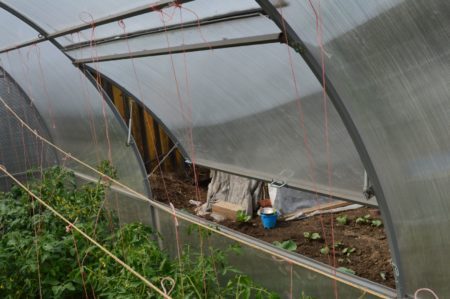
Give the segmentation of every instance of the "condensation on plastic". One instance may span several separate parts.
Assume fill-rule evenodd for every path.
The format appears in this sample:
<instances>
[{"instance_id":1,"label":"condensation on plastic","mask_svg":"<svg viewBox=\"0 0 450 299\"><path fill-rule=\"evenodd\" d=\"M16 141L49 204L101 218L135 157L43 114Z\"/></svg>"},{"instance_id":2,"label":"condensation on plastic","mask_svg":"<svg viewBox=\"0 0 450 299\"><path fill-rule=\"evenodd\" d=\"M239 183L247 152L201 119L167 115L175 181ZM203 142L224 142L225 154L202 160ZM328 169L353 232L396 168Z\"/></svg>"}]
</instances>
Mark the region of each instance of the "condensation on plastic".
<instances>
[{"instance_id":1,"label":"condensation on plastic","mask_svg":"<svg viewBox=\"0 0 450 299\"><path fill-rule=\"evenodd\" d=\"M127 134L125 127L121 126L118 118L112 111L93 84L88 80L82 72L75 68L61 52L49 43L45 43L5 53L0 55L5 69L23 89L28 96L48 128L50 136L55 144L72 155L95 167L103 160L108 160L110 151L113 165L117 168L119 177L124 183L140 192L146 192L146 182L144 173L137 156L132 147L126 146ZM89 170L61 154L60 156L61 164L65 166L87 174L93 175Z\"/></svg>"},{"instance_id":2,"label":"condensation on plastic","mask_svg":"<svg viewBox=\"0 0 450 299\"><path fill-rule=\"evenodd\" d=\"M32 40L38 37L38 33L30 27L19 20L6 11L0 8L0 49L6 48L11 46L16 45L29 40Z\"/></svg>"},{"instance_id":3,"label":"condensation on plastic","mask_svg":"<svg viewBox=\"0 0 450 299\"><path fill-rule=\"evenodd\" d=\"M107 55L124 54L133 56L135 52L152 50L169 51L168 44L172 47L188 47L192 45L197 45L207 47L216 42L225 42L234 39L244 42L250 38L256 38L271 35L276 39L280 31L276 25L265 16L254 17L223 22L208 25L196 26L174 31L163 32L132 38L113 41L95 46L65 52L75 59L99 59L103 56Z\"/></svg>"},{"instance_id":4,"label":"condensation on plastic","mask_svg":"<svg viewBox=\"0 0 450 299\"><path fill-rule=\"evenodd\" d=\"M267 180L283 181L291 186L328 193L328 167L325 140L322 88L300 56L294 55L292 62L295 70L300 96L297 101L286 45L270 44L163 56L135 59L136 78L131 60L105 62L91 65L110 78L118 82L137 97L156 114L187 150L194 161L209 167ZM352 142L342 122L329 102L329 135L332 169L331 175L332 185L331 193L337 196L358 200L362 200L363 167ZM302 126L304 124L307 134L305 142ZM193 127L193 138L190 137L189 129ZM194 152L191 146L192 140L195 146ZM310 155L306 149L307 145L310 149ZM302 122L301 113L305 116Z\"/></svg>"},{"instance_id":5,"label":"condensation on plastic","mask_svg":"<svg viewBox=\"0 0 450 299\"><path fill-rule=\"evenodd\" d=\"M259 9L259 6L252 0L197 0L182 4L182 8L169 7L158 12L154 12L129 18L123 20L123 24L119 26L118 22L102 25L95 28L94 36L93 35L92 29L84 30L79 33L64 36L57 39L62 45L67 46L74 43L83 42L89 42L93 36L97 39L109 38L126 33L126 34L165 27L162 25L169 26L176 25L182 23L197 22L219 17L225 17L233 13L240 12L244 12ZM123 26L125 24L125 33Z\"/></svg>"},{"instance_id":6,"label":"condensation on plastic","mask_svg":"<svg viewBox=\"0 0 450 299\"><path fill-rule=\"evenodd\" d=\"M389 229L400 253L400 274L405 284L405 292L412 295L418 288L432 288L440 298L450 297L448 254L450 242L449 200L450 188L450 46L450 4L449 0L373 1L329 1L320 2L323 27L327 74L347 108L364 142L379 178L386 202L388 216L393 220L393 226ZM308 1L286 1L287 5L282 11L288 23L292 26L318 59L319 54L315 28L316 21Z\"/></svg>"}]
</instances>

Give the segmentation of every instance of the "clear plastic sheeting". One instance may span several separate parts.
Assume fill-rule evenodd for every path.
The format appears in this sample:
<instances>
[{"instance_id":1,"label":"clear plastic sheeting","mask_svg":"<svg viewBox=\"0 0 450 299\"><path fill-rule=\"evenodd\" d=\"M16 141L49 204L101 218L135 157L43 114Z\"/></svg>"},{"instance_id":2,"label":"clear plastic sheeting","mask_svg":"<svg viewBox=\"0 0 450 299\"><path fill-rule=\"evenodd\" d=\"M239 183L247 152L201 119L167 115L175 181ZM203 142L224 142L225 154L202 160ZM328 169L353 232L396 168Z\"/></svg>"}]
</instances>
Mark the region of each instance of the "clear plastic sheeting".
<instances>
[{"instance_id":1,"label":"clear plastic sheeting","mask_svg":"<svg viewBox=\"0 0 450 299\"><path fill-rule=\"evenodd\" d=\"M25 0L2 0L4 3L23 14L35 22L48 33L52 33L58 31L71 27L89 24L99 18L107 17L111 15L130 10L137 7L148 5L150 10L150 6L155 4L161 1L143 0L104 0L100 1L84 0L79 0L75 1L69 0L60 0L56 1L48 0L35 0L31 1Z\"/></svg>"},{"instance_id":2,"label":"clear plastic sheeting","mask_svg":"<svg viewBox=\"0 0 450 299\"><path fill-rule=\"evenodd\" d=\"M130 192L115 184L111 184L111 186L107 189L105 199L106 197L105 207L115 212L120 225L131 223L136 223L136 222L155 227L156 225L153 209L151 205L148 202L138 198L132 194ZM76 171L74 173L77 179L77 182L81 184L92 183L97 183L99 179L99 175L90 176Z\"/></svg>"},{"instance_id":3,"label":"clear plastic sheeting","mask_svg":"<svg viewBox=\"0 0 450 299\"><path fill-rule=\"evenodd\" d=\"M231 247L235 248L232 254L226 254L226 264L248 276L256 283L279 294L283 298L335 298L335 290L340 298L393 298L392 292L381 286L376 286L382 291L374 295L377 292L370 292L363 287L359 289L353 284L336 281L319 270L319 268L310 267L306 258L304 267L284 260L280 258L215 233L209 233L204 229L178 218L178 238L176 234L173 215L155 208L159 220L162 245L172 257L177 257L177 246L185 249L189 247L192 252L197 254L202 253L206 255L211 254L211 249L225 251ZM258 247L264 246L260 241L246 237L247 241ZM218 227L220 231L226 228ZM333 275L331 270L328 274Z\"/></svg>"},{"instance_id":4,"label":"clear plastic sheeting","mask_svg":"<svg viewBox=\"0 0 450 299\"><path fill-rule=\"evenodd\" d=\"M95 28L95 34L93 35L92 29L84 30L79 33L64 36L57 39L62 45L67 46L74 43L85 42L90 42L93 38L98 39L110 38L118 35L127 34L155 29L159 29L163 30L163 26L169 27L183 23L195 23L202 22L214 18L225 17L238 12L242 13L261 9L254 0L196 0L194 1L185 3L179 8L174 6L163 9L159 12L154 12L125 19L120 25L116 22L99 26Z\"/></svg>"},{"instance_id":5,"label":"clear plastic sheeting","mask_svg":"<svg viewBox=\"0 0 450 299\"><path fill-rule=\"evenodd\" d=\"M0 104L0 164L6 167L9 172L17 176L24 177L28 172L31 174L33 170L45 168L50 165L54 165L58 163L56 153L43 143L38 140L34 135L23 127L6 108L3 104ZM50 138L48 131L41 117L30 101L13 80L0 68L0 97L4 101L22 118L26 120L39 134L47 138ZM3 174L0 174L0 190L9 190L9 186L8 181Z\"/></svg>"},{"instance_id":6,"label":"clear plastic sheeting","mask_svg":"<svg viewBox=\"0 0 450 299\"><path fill-rule=\"evenodd\" d=\"M129 90L156 114L187 150L196 163L210 167L261 179L284 182L291 186L328 194L328 180L330 175L332 180L331 193L336 196L362 201L363 167L348 134L335 110L328 102L330 160L327 156L325 137L322 88L300 56L296 55L290 61L287 46L278 44L265 45L233 48L136 59L134 64L129 60L125 60L96 63L91 66ZM300 99L297 99L296 90L291 72L291 62L295 71ZM328 159L332 164L332 172L328 171Z\"/></svg>"},{"instance_id":7,"label":"clear plastic sheeting","mask_svg":"<svg viewBox=\"0 0 450 299\"><path fill-rule=\"evenodd\" d=\"M362 137L373 163L386 199L383 215L392 219L393 227L388 228L399 251L400 278L404 283L406 293L412 294L419 288L432 288L440 298L450 297L448 256L450 220L448 216L450 208L450 155L450 117L450 2L446 0L412 1L361 1L321 1L320 10L322 17L327 74L347 108ZM282 12L287 21L306 42L309 48L318 59L320 55L316 35L316 18L307 1L286 1L288 5L284 7ZM420 298L434 298L421 293Z\"/></svg>"},{"instance_id":8,"label":"clear plastic sheeting","mask_svg":"<svg viewBox=\"0 0 450 299\"><path fill-rule=\"evenodd\" d=\"M6 48L15 45L34 39L38 37L38 32L37 32L27 25L19 20L9 13L2 9L0 9L0 49Z\"/></svg>"},{"instance_id":9,"label":"clear plastic sheeting","mask_svg":"<svg viewBox=\"0 0 450 299\"><path fill-rule=\"evenodd\" d=\"M278 38L280 31L276 25L266 17L260 16L232 20L206 25L189 27L179 30L163 32L131 38L127 38L98 45L94 47L84 48L65 52L75 59L101 59L106 56L117 55L117 54L132 57L144 51L148 54L155 53L166 53L177 47L181 49L192 48L196 46L205 48L215 45L228 45L232 43L255 41L272 36L274 40Z\"/></svg>"},{"instance_id":10,"label":"clear plastic sheeting","mask_svg":"<svg viewBox=\"0 0 450 299\"><path fill-rule=\"evenodd\" d=\"M124 183L140 192L146 192L146 182L144 173L136 154L131 147L126 146L127 135L124 127L120 125L119 120L94 86L81 71L77 70L61 52L48 42L3 54L0 54L5 69L24 90L36 108L49 131L50 136L55 144L73 156L96 168L104 160L110 160L117 169L120 177ZM92 175L91 171L75 162L63 154L59 154L62 165Z\"/></svg>"}]
</instances>

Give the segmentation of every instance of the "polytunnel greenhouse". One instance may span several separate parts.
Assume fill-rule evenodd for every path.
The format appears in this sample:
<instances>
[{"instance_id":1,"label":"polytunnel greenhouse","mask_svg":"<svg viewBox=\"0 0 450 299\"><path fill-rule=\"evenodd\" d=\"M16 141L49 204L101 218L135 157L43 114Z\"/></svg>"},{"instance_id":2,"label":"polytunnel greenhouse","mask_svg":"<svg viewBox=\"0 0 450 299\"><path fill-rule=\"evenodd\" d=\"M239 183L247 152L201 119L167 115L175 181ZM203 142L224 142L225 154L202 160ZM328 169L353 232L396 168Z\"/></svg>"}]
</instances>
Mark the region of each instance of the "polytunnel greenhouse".
<instances>
[{"instance_id":1,"label":"polytunnel greenhouse","mask_svg":"<svg viewBox=\"0 0 450 299\"><path fill-rule=\"evenodd\" d=\"M450 244L450 4L449 0L164 0L100 1L0 0L0 298L450 298L450 260L446 254ZM289 214L287 208L298 207Z\"/></svg>"}]
</instances>

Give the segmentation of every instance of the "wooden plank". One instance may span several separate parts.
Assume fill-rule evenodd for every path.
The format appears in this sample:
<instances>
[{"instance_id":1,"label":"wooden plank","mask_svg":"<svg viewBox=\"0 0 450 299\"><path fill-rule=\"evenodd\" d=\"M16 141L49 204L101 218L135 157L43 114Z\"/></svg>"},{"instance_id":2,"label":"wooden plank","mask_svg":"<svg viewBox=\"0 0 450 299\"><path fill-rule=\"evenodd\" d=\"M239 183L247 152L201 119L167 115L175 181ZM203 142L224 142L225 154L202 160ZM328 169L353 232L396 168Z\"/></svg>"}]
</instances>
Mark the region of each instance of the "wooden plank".
<instances>
[{"instance_id":1,"label":"wooden plank","mask_svg":"<svg viewBox=\"0 0 450 299\"><path fill-rule=\"evenodd\" d=\"M310 208L306 208L301 210L304 214L306 214L319 210L327 210L342 207L353 204L345 201L332 201L334 202L323 204L321 204Z\"/></svg>"},{"instance_id":2,"label":"wooden plank","mask_svg":"<svg viewBox=\"0 0 450 299\"><path fill-rule=\"evenodd\" d=\"M300 209L296 211L286 214L283 215L283 218L286 219L296 215L307 215L313 212L320 210L328 210L346 206L353 204L349 202L336 200L330 203L322 204L311 207L310 208Z\"/></svg>"},{"instance_id":3,"label":"wooden plank","mask_svg":"<svg viewBox=\"0 0 450 299\"><path fill-rule=\"evenodd\" d=\"M121 90L114 85L112 85L113 102L117 108L117 109L124 120L126 119L125 113L125 109L122 97L122 93Z\"/></svg>"},{"instance_id":4,"label":"wooden plank","mask_svg":"<svg viewBox=\"0 0 450 299\"><path fill-rule=\"evenodd\" d=\"M236 216L237 212L244 209L239 205L227 202L219 201L212 205L212 212L218 214L219 214L230 220L236 220Z\"/></svg>"}]
</instances>

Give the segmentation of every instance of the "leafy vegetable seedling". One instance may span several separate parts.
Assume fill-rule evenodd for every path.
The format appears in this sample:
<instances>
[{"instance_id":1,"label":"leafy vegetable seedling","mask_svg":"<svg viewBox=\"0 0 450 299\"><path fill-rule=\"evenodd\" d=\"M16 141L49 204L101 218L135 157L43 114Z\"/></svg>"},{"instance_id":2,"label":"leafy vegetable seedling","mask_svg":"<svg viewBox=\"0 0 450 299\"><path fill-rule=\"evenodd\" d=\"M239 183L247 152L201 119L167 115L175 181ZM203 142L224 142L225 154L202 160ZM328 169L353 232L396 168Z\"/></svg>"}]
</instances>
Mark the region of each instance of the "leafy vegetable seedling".
<instances>
[{"instance_id":1,"label":"leafy vegetable seedling","mask_svg":"<svg viewBox=\"0 0 450 299\"><path fill-rule=\"evenodd\" d=\"M338 216L336 219L336 220L339 224L344 225L348 224L348 219L347 215L341 215L343 216Z\"/></svg>"},{"instance_id":2,"label":"leafy vegetable seedling","mask_svg":"<svg viewBox=\"0 0 450 299\"><path fill-rule=\"evenodd\" d=\"M357 273L353 270L348 268L342 267L340 267L336 269L338 270L338 271L349 274L353 274L353 275Z\"/></svg>"},{"instance_id":3,"label":"leafy vegetable seedling","mask_svg":"<svg viewBox=\"0 0 450 299\"><path fill-rule=\"evenodd\" d=\"M312 233L308 232L304 232L303 234L306 239L313 240L320 240L322 238L319 233L315 232Z\"/></svg>"},{"instance_id":4,"label":"leafy vegetable seedling","mask_svg":"<svg viewBox=\"0 0 450 299\"><path fill-rule=\"evenodd\" d=\"M370 214L368 214L362 217L359 217L356 219L356 223L359 224L367 224L371 223L370 217L371 218Z\"/></svg>"},{"instance_id":5,"label":"leafy vegetable seedling","mask_svg":"<svg viewBox=\"0 0 450 299\"><path fill-rule=\"evenodd\" d=\"M356 251L356 248L352 247L354 248L347 247L343 249L342 252L344 255L349 256L354 252Z\"/></svg>"},{"instance_id":6,"label":"leafy vegetable seedling","mask_svg":"<svg viewBox=\"0 0 450 299\"><path fill-rule=\"evenodd\" d=\"M251 220L251 216L246 214L246 212L242 210L239 210L236 214L236 221L240 223L246 223L250 221Z\"/></svg>"},{"instance_id":7,"label":"leafy vegetable seedling","mask_svg":"<svg viewBox=\"0 0 450 299\"><path fill-rule=\"evenodd\" d=\"M339 248L344 246L344 244L340 241L339 241L335 243L334 246L335 248Z\"/></svg>"},{"instance_id":8,"label":"leafy vegetable seedling","mask_svg":"<svg viewBox=\"0 0 450 299\"><path fill-rule=\"evenodd\" d=\"M291 240L287 240L280 243L279 241L274 241L273 244L277 247L293 252L295 252L297 248L297 246L295 242Z\"/></svg>"},{"instance_id":9,"label":"leafy vegetable seedling","mask_svg":"<svg viewBox=\"0 0 450 299\"><path fill-rule=\"evenodd\" d=\"M382 222L381 220L377 219L371 221L371 225L375 227L381 227L383 223Z\"/></svg>"},{"instance_id":10,"label":"leafy vegetable seedling","mask_svg":"<svg viewBox=\"0 0 450 299\"><path fill-rule=\"evenodd\" d=\"M326 246L320 249L320 253L325 255L329 254L330 249L328 248L330 247Z\"/></svg>"}]
</instances>

